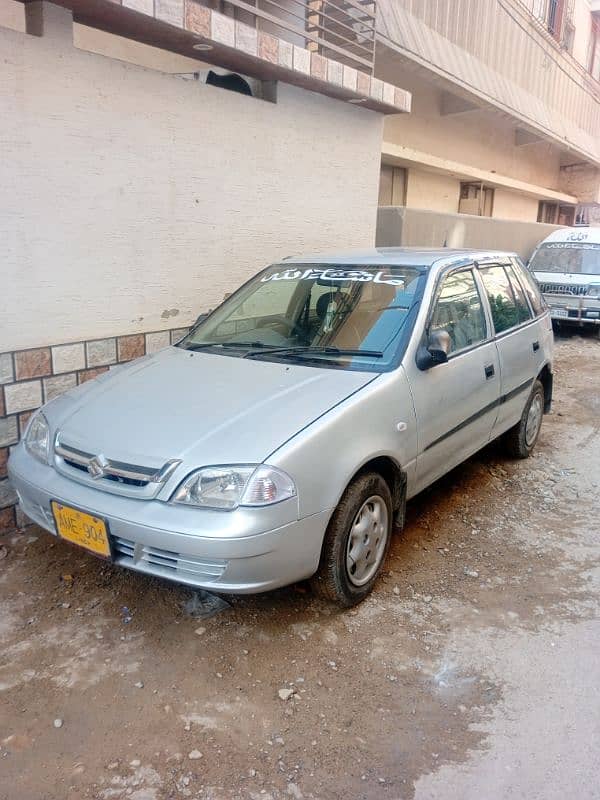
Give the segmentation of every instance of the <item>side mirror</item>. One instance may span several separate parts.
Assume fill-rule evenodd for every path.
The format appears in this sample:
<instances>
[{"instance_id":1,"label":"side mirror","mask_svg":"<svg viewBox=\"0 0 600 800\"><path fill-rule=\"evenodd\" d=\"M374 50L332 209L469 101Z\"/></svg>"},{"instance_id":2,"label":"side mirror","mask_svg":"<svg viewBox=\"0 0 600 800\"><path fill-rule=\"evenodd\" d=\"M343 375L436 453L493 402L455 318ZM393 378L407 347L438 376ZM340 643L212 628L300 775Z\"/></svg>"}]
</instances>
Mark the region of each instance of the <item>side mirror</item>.
<instances>
[{"instance_id":1,"label":"side mirror","mask_svg":"<svg viewBox=\"0 0 600 800\"><path fill-rule=\"evenodd\" d=\"M448 359L448 355L451 350L451 338L447 331L442 329L430 333L428 339L427 349L431 356L434 363L446 363Z\"/></svg>"},{"instance_id":2,"label":"side mirror","mask_svg":"<svg viewBox=\"0 0 600 800\"><path fill-rule=\"evenodd\" d=\"M427 344L420 347L417 354L417 365L419 369L426 370L438 364L446 363L451 349L451 341L450 336L446 330L441 329L436 331L430 332L427 338Z\"/></svg>"},{"instance_id":3,"label":"side mirror","mask_svg":"<svg viewBox=\"0 0 600 800\"><path fill-rule=\"evenodd\" d=\"M212 312L209 312L211 311L200 314L195 321L195 325L197 325L204 321L209 315Z\"/></svg>"}]
</instances>

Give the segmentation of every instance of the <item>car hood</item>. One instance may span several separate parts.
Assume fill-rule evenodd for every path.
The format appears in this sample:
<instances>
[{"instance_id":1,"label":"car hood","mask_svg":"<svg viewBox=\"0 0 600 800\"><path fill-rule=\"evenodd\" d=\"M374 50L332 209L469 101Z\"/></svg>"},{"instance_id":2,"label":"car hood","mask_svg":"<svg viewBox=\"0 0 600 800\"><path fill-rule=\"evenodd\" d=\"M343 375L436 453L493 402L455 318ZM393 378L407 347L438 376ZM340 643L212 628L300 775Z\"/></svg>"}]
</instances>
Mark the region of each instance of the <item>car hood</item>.
<instances>
[{"instance_id":1,"label":"car hood","mask_svg":"<svg viewBox=\"0 0 600 800\"><path fill-rule=\"evenodd\" d=\"M292 436L378 376L373 373L238 358L225 355L190 351L173 347L113 370L57 399L55 408L48 408L49 423L64 443L90 453L102 453L111 460L160 467L169 459L180 459L188 466L235 463L260 463Z\"/></svg>"}]
</instances>

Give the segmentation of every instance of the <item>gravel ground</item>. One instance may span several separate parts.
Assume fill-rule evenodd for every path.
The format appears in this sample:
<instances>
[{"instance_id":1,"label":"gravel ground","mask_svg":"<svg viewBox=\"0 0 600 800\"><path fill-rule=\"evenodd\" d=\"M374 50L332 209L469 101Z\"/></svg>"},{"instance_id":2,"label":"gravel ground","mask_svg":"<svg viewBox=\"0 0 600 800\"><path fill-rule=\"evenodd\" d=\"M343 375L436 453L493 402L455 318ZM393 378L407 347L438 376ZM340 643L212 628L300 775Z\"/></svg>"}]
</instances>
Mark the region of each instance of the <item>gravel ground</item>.
<instances>
[{"instance_id":1,"label":"gravel ground","mask_svg":"<svg viewBox=\"0 0 600 800\"><path fill-rule=\"evenodd\" d=\"M534 457L524 462L508 461L494 444L411 502L406 530L393 541L386 572L372 596L357 609L341 612L314 599L303 585L252 598L232 598L230 607L208 619L193 618L186 610L190 591L108 566L33 527L0 543L0 796L2 800L100 799L163 800L170 798L278 800L293 798L405 799L600 798L600 698L599 547L600 419L600 341L574 336L557 342L555 402Z\"/></svg>"}]
</instances>

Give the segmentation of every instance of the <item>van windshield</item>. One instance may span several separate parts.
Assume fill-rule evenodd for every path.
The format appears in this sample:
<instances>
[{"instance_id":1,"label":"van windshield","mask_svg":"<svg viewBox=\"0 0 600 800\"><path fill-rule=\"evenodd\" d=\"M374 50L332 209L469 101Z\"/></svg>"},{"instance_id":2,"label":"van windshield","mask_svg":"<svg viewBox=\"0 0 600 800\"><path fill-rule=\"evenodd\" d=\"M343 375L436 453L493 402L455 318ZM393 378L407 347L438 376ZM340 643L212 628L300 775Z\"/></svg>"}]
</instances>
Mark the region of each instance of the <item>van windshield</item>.
<instances>
[{"instance_id":1,"label":"van windshield","mask_svg":"<svg viewBox=\"0 0 600 800\"><path fill-rule=\"evenodd\" d=\"M533 257L529 265L531 271L536 272L571 273L580 274L600 274L600 243L586 242L552 242L541 245Z\"/></svg>"},{"instance_id":2,"label":"van windshield","mask_svg":"<svg viewBox=\"0 0 600 800\"><path fill-rule=\"evenodd\" d=\"M418 267L370 266L331 266L324 263L271 266L247 283L190 332L178 345L185 349L207 351L245 358L285 360L291 362L383 372L393 365L403 338L412 324L422 291L426 271Z\"/></svg>"}]
</instances>

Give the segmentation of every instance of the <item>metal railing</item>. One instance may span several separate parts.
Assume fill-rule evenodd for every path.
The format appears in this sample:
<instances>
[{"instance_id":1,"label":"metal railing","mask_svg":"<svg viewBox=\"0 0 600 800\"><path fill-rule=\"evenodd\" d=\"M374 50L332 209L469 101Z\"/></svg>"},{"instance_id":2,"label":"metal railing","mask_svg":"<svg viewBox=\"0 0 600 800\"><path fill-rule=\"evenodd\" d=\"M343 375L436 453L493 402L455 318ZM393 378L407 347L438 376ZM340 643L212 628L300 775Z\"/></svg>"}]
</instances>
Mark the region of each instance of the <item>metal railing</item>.
<instances>
[{"instance_id":1,"label":"metal railing","mask_svg":"<svg viewBox=\"0 0 600 800\"><path fill-rule=\"evenodd\" d=\"M372 75L374 66L376 0L198 0L200 4L285 40L368 73Z\"/></svg>"}]
</instances>

